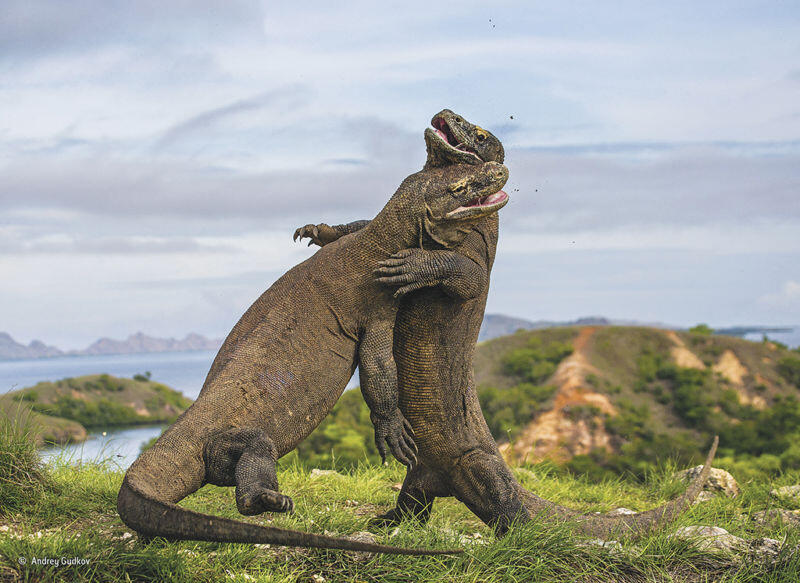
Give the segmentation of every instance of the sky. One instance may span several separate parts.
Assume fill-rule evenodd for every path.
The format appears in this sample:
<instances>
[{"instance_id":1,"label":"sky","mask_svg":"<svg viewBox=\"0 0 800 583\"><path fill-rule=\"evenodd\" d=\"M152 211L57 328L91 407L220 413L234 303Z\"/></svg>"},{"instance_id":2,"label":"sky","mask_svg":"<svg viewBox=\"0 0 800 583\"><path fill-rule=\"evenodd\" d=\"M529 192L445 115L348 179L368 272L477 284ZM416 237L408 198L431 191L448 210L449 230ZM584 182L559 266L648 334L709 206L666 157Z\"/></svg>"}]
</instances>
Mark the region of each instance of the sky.
<instances>
[{"instance_id":1,"label":"sky","mask_svg":"<svg viewBox=\"0 0 800 583\"><path fill-rule=\"evenodd\" d=\"M319 222L338 223L374 217L405 176L420 169L425 159L423 132L436 112L447 107L496 134L505 144L511 201L501 212L501 235L487 311L532 319L566 320L591 315L680 325L800 324L800 5L794 2L536 2L321 2L75 0L70 3L4 0L0 26L0 329L26 343L35 338L63 348L81 348L103 335L120 338L139 330L151 335L181 337L191 331L223 338L247 307L282 273L314 252L290 238L296 226Z\"/></svg>"}]
</instances>

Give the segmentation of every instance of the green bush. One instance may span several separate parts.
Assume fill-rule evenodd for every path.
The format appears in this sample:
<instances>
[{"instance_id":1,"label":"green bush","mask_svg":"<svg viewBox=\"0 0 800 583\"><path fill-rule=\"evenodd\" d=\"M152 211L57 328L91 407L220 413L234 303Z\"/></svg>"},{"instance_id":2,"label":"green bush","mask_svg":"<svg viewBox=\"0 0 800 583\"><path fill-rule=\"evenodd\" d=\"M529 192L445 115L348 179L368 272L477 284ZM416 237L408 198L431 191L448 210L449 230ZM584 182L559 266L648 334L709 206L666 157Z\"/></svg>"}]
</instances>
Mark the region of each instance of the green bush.
<instances>
[{"instance_id":1,"label":"green bush","mask_svg":"<svg viewBox=\"0 0 800 583\"><path fill-rule=\"evenodd\" d=\"M12 400L16 402L35 402L38 400L39 396L37 391L31 389L26 391L23 393L15 395Z\"/></svg>"},{"instance_id":2,"label":"green bush","mask_svg":"<svg viewBox=\"0 0 800 583\"><path fill-rule=\"evenodd\" d=\"M75 398L69 395L60 395L55 402L48 404L34 403L32 407L36 411L48 415L74 420L89 428L139 424L153 421L154 419L141 416L131 407L104 398L97 401L87 401Z\"/></svg>"},{"instance_id":3,"label":"green bush","mask_svg":"<svg viewBox=\"0 0 800 583\"><path fill-rule=\"evenodd\" d=\"M693 327L689 328L689 332L693 334L702 335L707 336L713 334L713 329L708 326L708 325L704 323L700 323Z\"/></svg>"},{"instance_id":4,"label":"green bush","mask_svg":"<svg viewBox=\"0 0 800 583\"><path fill-rule=\"evenodd\" d=\"M788 356L780 360L777 365L777 371L784 379L798 388L800 388L800 357Z\"/></svg>"},{"instance_id":5,"label":"green bush","mask_svg":"<svg viewBox=\"0 0 800 583\"><path fill-rule=\"evenodd\" d=\"M507 389L500 389L493 387L479 387L478 395L483 413L492 434L496 439L503 440L507 439L509 433L514 433L529 423L545 402L549 400L556 391L557 387L546 385L542 386L529 383L521 383Z\"/></svg>"},{"instance_id":6,"label":"green bush","mask_svg":"<svg viewBox=\"0 0 800 583\"><path fill-rule=\"evenodd\" d=\"M538 384L545 380L555 372L557 365L567 356L574 352L572 347L569 343L551 342L543 346L540 338L534 337L529 340L527 347L513 350L504 356L501 362L504 373L525 382Z\"/></svg>"}]
</instances>

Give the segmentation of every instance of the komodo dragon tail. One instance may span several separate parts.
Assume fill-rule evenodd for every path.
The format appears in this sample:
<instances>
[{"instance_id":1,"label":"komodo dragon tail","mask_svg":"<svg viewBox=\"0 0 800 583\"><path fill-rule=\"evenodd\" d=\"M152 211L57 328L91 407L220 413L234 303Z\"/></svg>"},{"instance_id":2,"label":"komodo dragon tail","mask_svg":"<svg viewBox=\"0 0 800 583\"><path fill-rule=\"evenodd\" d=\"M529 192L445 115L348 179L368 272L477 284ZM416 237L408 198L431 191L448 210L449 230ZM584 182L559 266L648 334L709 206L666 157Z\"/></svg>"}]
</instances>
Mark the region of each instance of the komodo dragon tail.
<instances>
[{"instance_id":1,"label":"komodo dragon tail","mask_svg":"<svg viewBox=\"0 0 800 583\"><path fill-rule=\"evenodd\" d=\"M548 501L520 487L524 506L531 518L548 517L575 522L578 530L585 534L602 538L619 535L640 536L674 519L694 502L710 475L711 467L717 448L719 439L716 435L701 471L690 484L686 491L679 497L655 509L633 514L607 516L609 515L582 514L576 511Z\"/></svg>"},{"instance_id":2,"label":"komodo dragon tail","mask_svg":"<svg viewBox=\"0 0 800 583\"><path fill-rule=\"evenodd\" d=\"M462 553L463 549L445 550L412 549L362 542L345 538L320 535L285 529L257 525L230 519L202 514L167 502L158 501L135 488L126 477L119 492L117 506L118 512L124 523L142 535L152 537L163 537L168 539L239 543L261 543L310 548L322 548L410 555L434 555Z\"/></svg>"}]
</instances>

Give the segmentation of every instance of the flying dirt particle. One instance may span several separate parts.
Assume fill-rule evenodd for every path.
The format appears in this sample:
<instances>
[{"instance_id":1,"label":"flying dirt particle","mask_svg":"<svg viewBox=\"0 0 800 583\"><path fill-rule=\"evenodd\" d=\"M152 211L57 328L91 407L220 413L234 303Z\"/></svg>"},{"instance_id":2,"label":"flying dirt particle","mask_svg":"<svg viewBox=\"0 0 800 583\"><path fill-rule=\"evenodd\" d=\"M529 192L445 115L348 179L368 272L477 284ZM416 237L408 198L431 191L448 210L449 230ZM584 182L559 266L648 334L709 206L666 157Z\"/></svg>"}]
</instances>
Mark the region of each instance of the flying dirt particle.
<instances>
[{"instance_id":1,"label":"flying dirt particle","mask_svg":"<svg viewBox=\"0 0 800 583\"><path fill-rule=\"evenodd\" d=\"M510 115L510 119L513 120L514 118L514 116L512 115Z\"/></svg>"}]
</instances>

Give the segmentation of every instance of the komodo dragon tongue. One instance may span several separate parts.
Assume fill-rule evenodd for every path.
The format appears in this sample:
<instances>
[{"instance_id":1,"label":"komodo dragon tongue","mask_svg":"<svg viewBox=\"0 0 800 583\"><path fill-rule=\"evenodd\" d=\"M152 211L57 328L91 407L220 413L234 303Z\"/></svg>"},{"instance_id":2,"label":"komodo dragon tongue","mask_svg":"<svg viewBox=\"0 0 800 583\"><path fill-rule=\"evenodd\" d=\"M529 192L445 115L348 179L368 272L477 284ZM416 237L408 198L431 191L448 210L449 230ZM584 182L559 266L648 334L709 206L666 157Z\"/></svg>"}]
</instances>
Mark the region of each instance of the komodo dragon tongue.
<instances>
[{"instance_id":1,"label":"komodo dragon tongue","mask_svg":"<svg viewBox=\"0 0 800 583\"><path fill-rule=\"evenodd\" d=\"M462 553L462 549L444 550L418 549L397 547L363 542L340 537L334 537L259 525L207 515L186 509L171 503L161 502L147 496L131 485L126 478L123 482L118 498L118 510L122 516L135 517L134 524L126 523L141 535L180 540L196 540L216 542L273 544L277 545L410 555L437 555Z\"/></svg>"},{"instance_id":2,"label":"komodo dragon tongue","mask_svg":"<svg viewBox=\"0 0 800 583\"><path fill-rule=\"evenodd\" d=\"M644 534L674 519L696 499L710 475L711 467L717 448L719 440L716 435L709 451L702 470L680 497L652 510L632 514L608 516L589 514L581 514L576 511L541 498L521 487L520 492L525 508L532 518L571 520L575 521L577 529L587 535L603 538L627 534L636 536Z\"/></svg>"}]
</instances>

